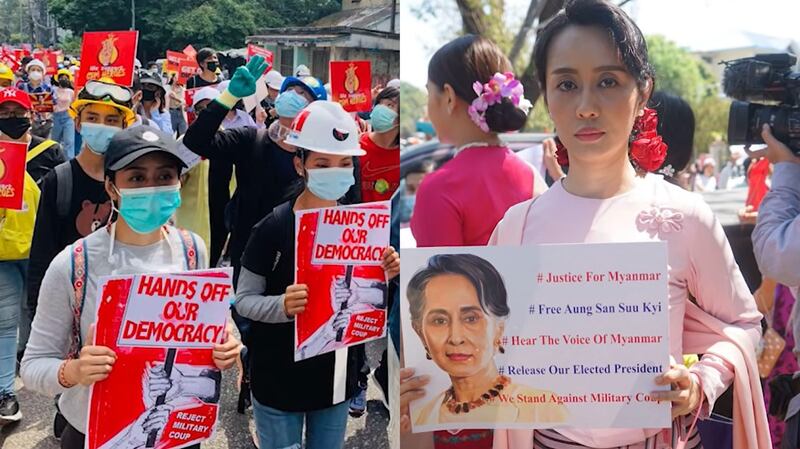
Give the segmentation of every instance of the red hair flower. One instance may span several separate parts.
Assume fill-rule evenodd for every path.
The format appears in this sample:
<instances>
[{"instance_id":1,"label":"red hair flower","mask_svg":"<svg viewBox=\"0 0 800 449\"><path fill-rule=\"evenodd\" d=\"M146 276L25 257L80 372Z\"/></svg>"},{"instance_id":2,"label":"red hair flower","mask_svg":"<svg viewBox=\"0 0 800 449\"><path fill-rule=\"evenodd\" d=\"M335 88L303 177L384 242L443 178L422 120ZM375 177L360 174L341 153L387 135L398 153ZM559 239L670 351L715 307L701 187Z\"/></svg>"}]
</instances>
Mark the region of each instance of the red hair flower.
<instances>
[{"instance_id":1,"label":"red hair flower","mask_svg":"<svg viewBox=\"0 0 800 449\"><path fill-rule=\"evenodd\" d=\"M659 169L665 161L668 147L663 141L661 136L657 132L658 117L655 110L650 108L645 108L643 115L634 122L632 139L630 143L630 149L629 156L631 161L639 172L653 172Z\"/></svg>"}]
</instances>

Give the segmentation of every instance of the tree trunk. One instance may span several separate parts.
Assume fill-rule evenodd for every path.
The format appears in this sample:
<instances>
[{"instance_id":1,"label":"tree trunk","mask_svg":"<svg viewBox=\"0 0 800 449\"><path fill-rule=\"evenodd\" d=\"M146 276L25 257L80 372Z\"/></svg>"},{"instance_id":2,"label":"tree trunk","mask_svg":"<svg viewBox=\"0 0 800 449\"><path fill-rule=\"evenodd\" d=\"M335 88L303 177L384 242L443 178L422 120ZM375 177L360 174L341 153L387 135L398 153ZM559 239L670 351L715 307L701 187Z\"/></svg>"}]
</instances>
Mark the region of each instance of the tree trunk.
<instances>
[{"instance_id":1,"label":"tree trunk","mask_svg":"<svg viewBox=\"0 0 800 449\"><path fill-rule=\"evenodd\" d=\"M533 51L531 51L531 56L528 64L520 78L520 82L523 84L525 91L525 96L531 103L535 103L541 93L535 72L535 61L533 55ZM537 29L537 33L544 23L559 12L563 8L564 0L542 0L543 4L541 5Z\"/></svg>"},{"instance_id":2,"label":"tree trunk","mask_svg":"<svg viewBox=\"0 0 800 449\"><path fill-rule=\"evenodd\" d=\"M513 67L517 68L516 60L532 27L533 22L538 14L539 0L531 0L526 15L519 32L515 38L510 52L508 57L511 62Z\"/></svg>"}]
</instances>

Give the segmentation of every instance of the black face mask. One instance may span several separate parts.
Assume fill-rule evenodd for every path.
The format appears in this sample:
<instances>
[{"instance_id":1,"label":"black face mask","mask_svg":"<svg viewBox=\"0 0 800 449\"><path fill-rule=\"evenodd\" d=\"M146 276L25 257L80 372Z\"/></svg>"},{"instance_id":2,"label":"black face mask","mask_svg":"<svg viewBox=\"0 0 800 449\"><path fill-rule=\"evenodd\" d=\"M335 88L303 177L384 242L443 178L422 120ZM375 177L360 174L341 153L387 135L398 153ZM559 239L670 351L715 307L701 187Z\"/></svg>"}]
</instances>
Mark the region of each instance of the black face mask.
<instances>
[{"instance_id":1,"label":"black face mask","mask_svg":"<svg viewBox=\"0 0 800 449\"><path fill-rule=\"evenodd\" d=\"M15 140L20 138L28 131L31 126L31 122L29 118L26 117L22 118L15 118L0 119L0 131Z\"/></svg>"},{"instance_id":2,"label":"black face mask","mask_svg":"<svg viewBox=\"0 0 800 449\"><path fill-rule=\"evenodd\" d=\"M58 81L59 85L59 86L63 88L68 88L70 85L69 80L63 79Z\"/></svg>"},{"instance_id":3,"label":"black face mask","mask_svg":"<svg viewBox=\"0 0 800 449\"><path fill-rule=\"evenodd\" d=\"M155 101L156 95L157 94L153 91L147 90L143 90L142 101Z\"/></svg>"},{"instance_id":4,"label":"black face mask","mask_svg":"<svg viewBox=\"0 0 800 449\"><path fill-rule=\"evenodd\" d=\"M218 63L216 62L208 62L206 65L207 69L210 71L215 72L218 67Z\"/></svg>"}]
</instances>

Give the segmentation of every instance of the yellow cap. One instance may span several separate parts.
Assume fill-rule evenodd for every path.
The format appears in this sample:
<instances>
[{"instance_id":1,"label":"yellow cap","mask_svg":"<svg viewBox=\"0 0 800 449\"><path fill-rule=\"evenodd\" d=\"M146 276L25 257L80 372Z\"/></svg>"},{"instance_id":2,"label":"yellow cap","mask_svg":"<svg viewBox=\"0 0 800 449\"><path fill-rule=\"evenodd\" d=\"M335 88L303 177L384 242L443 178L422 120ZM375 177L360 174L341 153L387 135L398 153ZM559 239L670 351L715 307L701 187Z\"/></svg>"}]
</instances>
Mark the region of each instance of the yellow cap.
<instances>
[{"instance_id":1,"label":"yellow cap","mask_svg":"<svg viewBox=\"0 0 800 449\"><path fill-rule=\"evenodd\" d=\"M14 80L14 74L12 70L7 66L4 64L0 63L0 79L4 79L9 80L13 82Z\"/></svg>"},{"instance_id":2,"label":"yellow cap","mask_svg":"<svg viewBox=\"0 0 800 449\"><path fill-rule=\"evenodd\" d=\"M69 80L72 81L73 81L73 77L71 71L67 69L63 68L59 70L58 70L56 78L61 77L59 76L64 75L68 76Z\"/></svg>"}]
</instances>

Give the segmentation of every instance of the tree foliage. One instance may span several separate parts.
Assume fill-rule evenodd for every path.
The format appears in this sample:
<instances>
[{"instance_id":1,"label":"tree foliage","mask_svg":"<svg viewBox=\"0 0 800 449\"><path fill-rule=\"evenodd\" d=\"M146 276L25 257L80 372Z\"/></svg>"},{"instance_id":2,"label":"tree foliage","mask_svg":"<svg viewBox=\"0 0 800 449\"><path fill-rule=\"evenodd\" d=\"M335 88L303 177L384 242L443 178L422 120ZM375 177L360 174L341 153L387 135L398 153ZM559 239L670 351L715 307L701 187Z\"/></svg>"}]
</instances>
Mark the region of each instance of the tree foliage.
<instances>
[{"instance_id":1,"label":"tree foliage","mask_svg":"<svg viewBox=\"0 0 800 449\"><path fill-rule=\"evenodd\" d=\"M206 46L222 49L243 47L246 37L264 28L305 25L340 9L342 0L200 0L175 0L141 1L135 3L135 18L136 28L139 32L139 58L144 61L163 57L167 49L180 50L190 43L197 49ZM60 26L70 30L78 37L85 31L128 30L131 24L131 0L49 0L50 11L58 19Z\"/></svg>"},{"instance_id":2,"label":"tree foliage","mask_svg":"<svg viewBox=\"0 0 800 449\"><path fill-rule=\"evenodd\" d=\"M424 116L427 102L427 97L425 92L408 83L401 82L400 91L400 131L401 137L405 138L414 134L416 129L416 122Z\"/></svg>"}]
</instances>

